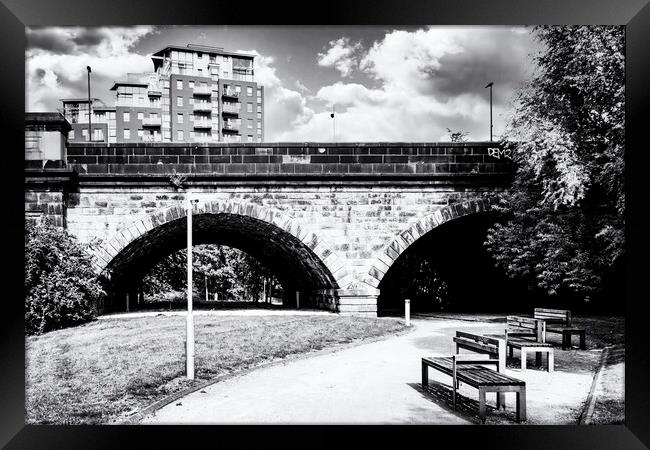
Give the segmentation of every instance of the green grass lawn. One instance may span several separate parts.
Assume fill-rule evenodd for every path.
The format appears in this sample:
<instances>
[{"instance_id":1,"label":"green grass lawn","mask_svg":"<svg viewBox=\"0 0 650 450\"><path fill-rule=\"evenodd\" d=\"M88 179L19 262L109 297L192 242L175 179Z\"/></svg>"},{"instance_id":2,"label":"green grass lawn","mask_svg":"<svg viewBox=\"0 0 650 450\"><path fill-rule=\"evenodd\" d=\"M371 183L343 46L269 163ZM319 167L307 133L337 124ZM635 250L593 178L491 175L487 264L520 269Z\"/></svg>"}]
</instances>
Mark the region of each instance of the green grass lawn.
<instances>
[{"instance_id":1,"label":"green grass lawn","mask_svg":"<svg viewBox=\"0 0 650 450\"><path fill-rule=\"evenodd\" d=\"M30 337L26 339L26 422L32 424L92 424L121 422L131 413L143 408L167 395L216 376L249 368L275 359L399 332L405 328L398 319L382 319L322 314L313 316L195 316L195 355L196 378L194 382L185 379L185 318L181 316L161 316L134 318L103 319L81 326Z\"/></svg>"}]
</instances>

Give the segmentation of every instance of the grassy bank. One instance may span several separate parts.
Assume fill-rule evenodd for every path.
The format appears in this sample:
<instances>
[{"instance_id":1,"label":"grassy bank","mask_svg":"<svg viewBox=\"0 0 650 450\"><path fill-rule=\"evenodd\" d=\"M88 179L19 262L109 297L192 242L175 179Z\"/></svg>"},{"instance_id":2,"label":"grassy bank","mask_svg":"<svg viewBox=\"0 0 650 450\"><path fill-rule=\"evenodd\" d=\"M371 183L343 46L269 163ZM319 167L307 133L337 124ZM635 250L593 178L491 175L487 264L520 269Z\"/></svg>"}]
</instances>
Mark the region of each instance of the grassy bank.
<instances>
[{"instance_id":1,"label":"grassy bank","mask_svg":"<svg viewBox=\"0 0 650 450\"><path fill-rule=\"evenodd\" d=\"M185 318L181 316L105 319L81 326L27 338L26 344L26 423L72 424L81 423L91 424L119 422L130 414L167 395L193 384L216 376L249 368L274 359L394 333L404 329L399 320L381 319L322 314L313 316L195 316L196 381L185 380Z\"/></svg>"}]
</instances>

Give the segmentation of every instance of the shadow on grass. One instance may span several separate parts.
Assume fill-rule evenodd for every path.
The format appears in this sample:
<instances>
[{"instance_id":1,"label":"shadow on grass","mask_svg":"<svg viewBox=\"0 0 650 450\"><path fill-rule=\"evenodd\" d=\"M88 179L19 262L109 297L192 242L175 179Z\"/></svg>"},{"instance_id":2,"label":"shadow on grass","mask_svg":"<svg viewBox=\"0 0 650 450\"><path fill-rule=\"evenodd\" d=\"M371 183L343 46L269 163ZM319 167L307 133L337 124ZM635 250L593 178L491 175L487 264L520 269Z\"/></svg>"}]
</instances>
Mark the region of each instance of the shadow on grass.
<instances>
[{"instance_id":1,"label":"shadow on grass","mask_svg":"<svg viewBox=\"0 0 650 450\"><path fill-rule=\"evenodd\" d=\"M456 400L456 409L453 408L452 387L448 385L429 378L428 386L424 387L419 383L406 383L412 388L417 391L425 398L435 403L451 414L464 419L469 420L475 424L483 424L479 415L479 404L477 400L464 396L457 391ZM496 394L489 392L486 396L486 424L516 423L516 414L514 410L514 399L509 399L506 395L506 405L508 405L508 400L510 400L510 409L502 410L496 410Z\"/></svg>"}]
</instances>

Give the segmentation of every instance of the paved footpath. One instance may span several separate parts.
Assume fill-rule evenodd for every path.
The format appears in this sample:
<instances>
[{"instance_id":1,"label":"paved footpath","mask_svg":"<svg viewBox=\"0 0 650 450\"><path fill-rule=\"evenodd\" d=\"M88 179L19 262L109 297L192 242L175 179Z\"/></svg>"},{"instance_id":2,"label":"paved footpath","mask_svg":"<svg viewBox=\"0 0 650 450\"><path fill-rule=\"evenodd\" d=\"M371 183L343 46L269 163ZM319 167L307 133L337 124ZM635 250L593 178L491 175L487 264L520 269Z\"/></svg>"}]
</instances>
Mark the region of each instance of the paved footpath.
<instances>
[{"instance_id":1,"label":"paved footpath","mask_svg":"<svg viewBox=\"0 0 650 450\"><path fill-rule=\"evenodd\" d=\"M261 369L220 382L193 393L162 408L140 423L177 424L260 424L281 423L304 424L312 423L327 424L343 423L364 424L398 423L407 424L472 424L467 415L452 413L443 402L433 400L420 390L421 357L425 355L450 355L453 350L451 335L458 329L479 333L493 333L501 331L502 324L471 323L452 320L413 320L414 330L407 334L334 352ZM442 377L442 383L450 383Z\"/></svg>"}]
</instances>

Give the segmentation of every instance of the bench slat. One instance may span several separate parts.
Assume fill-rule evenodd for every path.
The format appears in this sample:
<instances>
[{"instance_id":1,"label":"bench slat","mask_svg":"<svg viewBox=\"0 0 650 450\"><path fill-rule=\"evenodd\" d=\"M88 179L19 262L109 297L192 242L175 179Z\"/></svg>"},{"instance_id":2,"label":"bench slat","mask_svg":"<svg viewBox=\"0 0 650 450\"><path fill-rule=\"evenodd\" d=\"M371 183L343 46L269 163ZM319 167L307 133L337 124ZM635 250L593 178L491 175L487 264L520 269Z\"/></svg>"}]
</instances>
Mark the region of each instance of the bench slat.
<instances>
[{"instance_id":1,"label":"bench slat","mask_svg":"<svg viewBox=\"0 0 650 450\"><path fill-rule=\"evenodd\" d=\"M494 346L487 345L464 339L454 337L453 340L456 343L461 347L478 351L489 354L498 354L498 347Z\"/></svg>"},{"instance_id":2,"label":"bench slat","mask_svg":"<svg viewBox=\"0 0 650 450\"><path fill-rule=\"evenodd\" d=\"M517 379L482 366L465 366L459 365L457 368L457 379L461 382L468 384L476 388L491 386L520 386L525 385L524 381ZM431 358L422 358L423 362L431 367L449 375L453 373L451 357L433 357Z\"/></svg>"}]
</instances>

